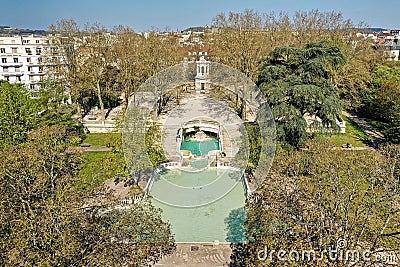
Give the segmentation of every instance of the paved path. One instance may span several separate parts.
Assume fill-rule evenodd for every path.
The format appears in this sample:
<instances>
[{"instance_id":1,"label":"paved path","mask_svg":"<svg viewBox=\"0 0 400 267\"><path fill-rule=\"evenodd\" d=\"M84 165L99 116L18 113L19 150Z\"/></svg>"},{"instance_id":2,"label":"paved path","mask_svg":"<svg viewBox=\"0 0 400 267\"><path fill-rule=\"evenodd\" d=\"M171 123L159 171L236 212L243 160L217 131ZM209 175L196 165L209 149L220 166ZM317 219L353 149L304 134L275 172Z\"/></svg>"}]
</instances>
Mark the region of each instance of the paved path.
<instances>
[{"instance_id":1,"label":"paved path","mask_svg":"<svg viewBox=\"0 0 400 267\"><path fill-rule=\"evenodd\" d=\"M373 147L369 147L365 146L363 147L349 147L351 148L343 147L334 147L333 150L346 150L350 151L351 150L355 151L370 150L374 150L374 148Z\"/></svg>"},{"instance_id":2,"label":"paved path","mask_svg":"<svg viewBox=\"0 0 400 267\"><path fill-rule=\"evenodd\" d=\"M73 147L69 148L69 150L74 151L86 151L84 152L90 151L94 152L105 151L110 151L110 148L105 146L89 146L87 147Z\"/></svg>"},{"instance_id":3,"label":"paved path","mask_svg":"<svg viewBox=\"0 0 400 267\"><path fill-rule=\"evenodd\" d=\"M162 125L161 127L163 132L163 147L167 154L167 158L171 161L178 161L178 150L176 138L178 129L186 122L200 117L213 119L220 123L224 128L227 135L224 136L225 140L225 143L231 143L228 156L229 154L233 159L238 152L241 133L239 129L241 127L242 123L241 119L231 110L226 103L220 102L208 97L200 97L194 98L186 101L174 109L166 116L161 117L159 121Z\"/></svg>"},{"instance_id":4,"label":"paved path","mask_svg":"<svg viewBox=\"0 0 400 267\"><path fill-rule=\"evenodd\" d=\"M178 160L178 149L176 140L177 130L186 122L200 117L207 118L211 118L219 122L223 127L223 134L222 138L225 146L224 151L233 158L239 152L239 141L241 136L240 127L243 123L239 117L230 109L226 103L220 102L206 96L201 96L194 98L181 100L180 105L171 110L166 114L160 115L159 120L163 133L162 143L168 159L172 161ZM221 243L217 244L209 243L177 243L176 251L172 255L164 256L155 266L188 267L200 267L229 266L230 258L232 251L229 243ZM223 182L225 180L219 179Z\"/></svg>"},{"instance_id":5,"label":"paved path","mask_svg":"<svg viewBox=\"0 0 400 267\"><path fill-rule=\"evenodd\" d=\"M347 117L354 121L358 126L364 130L367 135L371 138L372 146L375 148L377 148L385 143L385 139L384 135L367 122L365 119L358 117L356 113L343 111L342 113Z\"/></svg>"}]
</instances>

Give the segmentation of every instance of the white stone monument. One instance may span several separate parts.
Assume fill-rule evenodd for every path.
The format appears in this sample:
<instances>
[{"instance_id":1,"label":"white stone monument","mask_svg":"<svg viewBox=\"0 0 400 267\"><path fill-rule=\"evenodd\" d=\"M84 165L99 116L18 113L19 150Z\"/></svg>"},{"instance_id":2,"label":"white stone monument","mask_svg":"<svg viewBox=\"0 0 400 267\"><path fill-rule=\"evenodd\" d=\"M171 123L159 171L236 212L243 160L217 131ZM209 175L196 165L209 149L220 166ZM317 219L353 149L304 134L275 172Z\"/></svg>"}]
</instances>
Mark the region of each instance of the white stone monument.
<instances>
[{"instance_id":1,"label":"white stone monument","mask_svg":"<svg viewBox=\"0 0 400 267\"><path fill-rule=\"evenodd\" d=\"M196 60L197 73L195 77L195 89L197 93L203 93L210 88L209 72L210 70L210 62L205 59L203 55L197 62Z\"/></svg>"}]
</instances>

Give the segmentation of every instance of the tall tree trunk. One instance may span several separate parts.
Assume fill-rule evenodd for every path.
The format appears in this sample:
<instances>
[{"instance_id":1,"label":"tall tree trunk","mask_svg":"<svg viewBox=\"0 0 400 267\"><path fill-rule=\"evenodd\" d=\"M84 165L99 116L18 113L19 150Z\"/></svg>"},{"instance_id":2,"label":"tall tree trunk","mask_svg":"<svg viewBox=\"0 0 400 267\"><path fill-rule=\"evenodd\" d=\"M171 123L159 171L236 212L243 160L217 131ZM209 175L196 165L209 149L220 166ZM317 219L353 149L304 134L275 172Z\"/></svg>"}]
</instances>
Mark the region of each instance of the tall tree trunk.
<instances>
[{"instance_id":1,"label":"tall tree trunk","mask_svg":"<svg viewBox=\"0 0 400 267\"><path fill-rule=\"evenodd\" d=\"M80 122L84 121L83 120L83 115L82 108L78 100L76 100L75 102L74 100L77 110L77 114L79 114Z\"/></svg>"},{"instance_id":2,"label":"tall tree trunk","mask_svg":"<svg viewBox=\"0 0 400 267\"><path fill-rule=\"evenodd\" d=\"M96 85L97 89L97 93L100 106L101 112L101 120L103 124L105 120L104 104L101 96L101 90L99 82L98 81Z\"/></svg>"},{"instance_id":3,"label":"tall tree trunk","mask_svg":"<svg viewBox=\"0 0 400 267\"><path fill-rule=\"evenodd\" d=\"M124 100L125 110L128 108L129 94L126 88L124 91Z\"/></svg>"}]
</instances>

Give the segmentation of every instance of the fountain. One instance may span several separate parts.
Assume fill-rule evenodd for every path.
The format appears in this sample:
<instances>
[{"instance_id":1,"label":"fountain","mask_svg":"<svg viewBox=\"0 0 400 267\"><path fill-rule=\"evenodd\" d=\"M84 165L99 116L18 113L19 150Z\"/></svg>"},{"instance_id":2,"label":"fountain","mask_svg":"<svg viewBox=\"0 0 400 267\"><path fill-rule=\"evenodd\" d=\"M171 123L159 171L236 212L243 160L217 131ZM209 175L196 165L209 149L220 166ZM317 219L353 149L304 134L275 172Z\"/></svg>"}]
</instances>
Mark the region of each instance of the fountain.
<instances>
[{"instance_id":1,"label":"fountain","mask_svg":"<svg viewBox=\"0 0 400 267\"><path fill-rule=\"evenodd\" d=\"M196 132L193 139L201 141L204 140L210 139L210 137L202 131L197 131L199 132Z\"/></svg>"}]
</instances>

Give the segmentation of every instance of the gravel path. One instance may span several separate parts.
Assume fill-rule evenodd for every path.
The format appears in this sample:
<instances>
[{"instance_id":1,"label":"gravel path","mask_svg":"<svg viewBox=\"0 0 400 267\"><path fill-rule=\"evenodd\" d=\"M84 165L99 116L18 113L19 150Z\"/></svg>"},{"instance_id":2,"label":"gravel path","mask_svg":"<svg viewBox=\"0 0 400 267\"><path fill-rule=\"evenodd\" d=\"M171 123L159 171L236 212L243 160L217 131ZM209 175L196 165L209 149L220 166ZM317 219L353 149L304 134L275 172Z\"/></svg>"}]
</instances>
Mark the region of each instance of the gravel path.
<instances>
[{"instance_id":1,"label":"gravel path","mask_svg":"<svg viewBox=\"0 0 400 267\"><path fill-rule=\"evenodd\" d=\"M375 149L382 145L385 144L385 139L384 135L371 125L363 118L358 117L354 112L349 112L343 111L342 113L347 117L348 117L355 122L358 126L364 130L367 135L371 138L372 145Z\"/></svg>"},{"instance_id":2,"label":"gravel path","mask_svg":"<svg viewBox=\"0 0 400 267\"><path fill-rule=\"evenodd\" d=\"M95 152L102 151L110 151L110 148L105 146L89 146L87 147L73 147L69 148L70 150L77 151L97 151Z\"/></svg>"}]
</instances>

